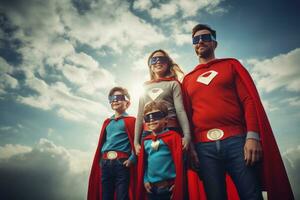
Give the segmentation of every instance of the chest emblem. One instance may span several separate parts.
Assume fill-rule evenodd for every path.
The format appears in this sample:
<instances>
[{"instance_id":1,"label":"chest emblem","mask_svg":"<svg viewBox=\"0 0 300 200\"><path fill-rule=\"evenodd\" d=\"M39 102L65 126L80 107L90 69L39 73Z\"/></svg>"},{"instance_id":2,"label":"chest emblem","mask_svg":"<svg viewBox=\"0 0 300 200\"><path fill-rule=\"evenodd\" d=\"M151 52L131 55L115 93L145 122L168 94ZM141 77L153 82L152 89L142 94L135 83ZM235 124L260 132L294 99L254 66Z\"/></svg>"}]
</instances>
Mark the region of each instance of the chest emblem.
<instances>
[{"instance_id":1,"label":"chest emblem","mask_svg":"<svg viewBox=\"0 0 300 200\"><path fill-rule=\"evenodd\" d=\"M217 75L219 73L213 70L209 70L211 71L208 71L204 73L199 76L198 75L197 82L198 82L202 83L206 85L210 85L209 84Z\"/></svg>"},{"instance_id":2,"label":"chest emblem","mask_svg":"<svg viewBox=\"0 0 300 200\"><path fill-rule=\"evenodd\" d=\"M160 142L158 141L160 140L155 140L157 141L152 141L151 144L152 149L156 151L158 150Z\"/></svg>"},{"instance_id":3,"label":"chest emblem","mask_svg":"<svg viewBox=\"0 0 300 200\"><path fill-rule=\"evenodd\" d=\"M159 88L155 88L151 89L148 93L149 97L154 101L159 95L163 93L163 89Z\"/></svg>"}]
</instances>

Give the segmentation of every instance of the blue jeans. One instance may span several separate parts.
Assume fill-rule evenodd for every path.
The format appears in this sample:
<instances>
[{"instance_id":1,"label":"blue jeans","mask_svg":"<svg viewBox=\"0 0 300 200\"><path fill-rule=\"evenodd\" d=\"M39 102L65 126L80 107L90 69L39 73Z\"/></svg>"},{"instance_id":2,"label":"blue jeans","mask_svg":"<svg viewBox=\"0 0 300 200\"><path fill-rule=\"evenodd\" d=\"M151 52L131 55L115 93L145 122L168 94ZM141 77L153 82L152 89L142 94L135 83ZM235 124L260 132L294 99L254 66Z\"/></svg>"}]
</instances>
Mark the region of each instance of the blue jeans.
<instances>
[{"instance_id":1,"label":"blue jeans","mask_svg":"<svg viewBox=\"0 0 300 200\"><path fill-rule=\"evenodd\" d=\"M152 185L152 187L151 192L153 193L147 193L148 200L170 200L172 194L173 193L169 191L170 187L158 188L156 186Z\"/></svg>"},{"instance_id":2,"label":"blue jeans","mask_svg":"<svg viewBox=\"0 0 300 200\"><path fill-rule=\"evenodd\" d=\"M116 199L119 200L129 200L128 192L129 188L129 184L130 174L129 168L125 167L123 163L126 159L125 157L124 159L106 160L102 159L100 163L102 170L102 175L101 179L102 185L102 199L105 200L114 200L114 193L116 193Z\"/></svg>"},{"instance_id":3,"label":"blue jeans","mask_svg":"<svg viewBox=\"0 0 300 200\"><path fill-rule=\"evenodd\" d=\"M225 175L227 173L230 175L237 189L239 196L241 200L262 200L262 195L260 185L256 171L255 166L251 167L245 165L244 152L245 136L235 136L220 141L208 142L201 142L196 144L196 149L200 163L200 170L199 175L203 182L205 191L207 196L208 200L226 200L227 198Z\"/></svg>"}]
</instances>

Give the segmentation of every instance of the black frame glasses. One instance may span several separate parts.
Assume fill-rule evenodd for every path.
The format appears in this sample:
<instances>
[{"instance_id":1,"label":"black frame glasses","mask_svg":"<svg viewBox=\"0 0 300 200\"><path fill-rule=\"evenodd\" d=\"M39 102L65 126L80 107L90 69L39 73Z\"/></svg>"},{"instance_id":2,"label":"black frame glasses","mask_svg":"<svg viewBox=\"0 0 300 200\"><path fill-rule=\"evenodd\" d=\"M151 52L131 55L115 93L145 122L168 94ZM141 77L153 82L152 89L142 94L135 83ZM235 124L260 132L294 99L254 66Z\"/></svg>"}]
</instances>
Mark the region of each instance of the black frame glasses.
<instances>
[{"instance_id":1,"label":"black frame glasses","mask_svg":"<svg viewBox=\"0 0 300 200\"><path fill-rule=\"evenodd\" d=\"M204 34L195 36L192 38L192 42L194 45L199 43L200 41L207 42L216 41L216 40L212 34Z\"/></svg>"}]
</instances>

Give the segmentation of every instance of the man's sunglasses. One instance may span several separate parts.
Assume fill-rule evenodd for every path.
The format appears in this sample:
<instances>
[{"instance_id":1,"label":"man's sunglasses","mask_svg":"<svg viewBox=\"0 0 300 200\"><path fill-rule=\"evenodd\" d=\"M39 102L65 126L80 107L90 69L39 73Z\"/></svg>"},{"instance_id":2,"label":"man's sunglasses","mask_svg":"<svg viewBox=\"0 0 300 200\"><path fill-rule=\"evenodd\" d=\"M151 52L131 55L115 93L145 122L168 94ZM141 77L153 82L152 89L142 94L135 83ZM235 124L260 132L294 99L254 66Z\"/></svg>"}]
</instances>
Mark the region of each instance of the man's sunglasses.
<instances>
[{"instance_id":1,"label":"man's sunglasses","mask_svg":"<svg viewBox=\"0 0 300 200\"><path fill-rule=\"evenodd\" d=\"M166 115L166 114L160 111L155 112L151 113L150 113L144 116L144 120L146 123L150 123L148 122L159 120L167 116Z\"/></svg>"},{"instance_id":2,"label":"man's sunglasses","mask_svg":"<svg viewBox=\"0 0 300 200\"><path fill-rule=\"evenodd\" d=\"M198 35L193 37L192 40L192 41L194 45L199 43L200 41L207 42L216 41L216 40L213 35L209 34L201 34L203 35Z\"/></svg>"},{"instance_id":3,"label":"man's sunglasses","mask_svg":"<svg viewBox=\"0 0 300 200\"><path fill-rule=\"evenodd\" d=\"M153 65L156 64L159 60L161 64L165 64L169 63L169 61L168 57L164 56L159 56L155 57L152 57L149 62L149 65Z\"/></svg>"},{"instance_id":4,"label":"man's sunglasses","mask_svg":"<svg viewBox=\"0 0 300 200\"><path fill-rule=\"evenodd\" d=\"M125 95L112 95L110 96L109 97L109 103L120 101L124 101L127 100Z\"/></svg>"}]
</instances>

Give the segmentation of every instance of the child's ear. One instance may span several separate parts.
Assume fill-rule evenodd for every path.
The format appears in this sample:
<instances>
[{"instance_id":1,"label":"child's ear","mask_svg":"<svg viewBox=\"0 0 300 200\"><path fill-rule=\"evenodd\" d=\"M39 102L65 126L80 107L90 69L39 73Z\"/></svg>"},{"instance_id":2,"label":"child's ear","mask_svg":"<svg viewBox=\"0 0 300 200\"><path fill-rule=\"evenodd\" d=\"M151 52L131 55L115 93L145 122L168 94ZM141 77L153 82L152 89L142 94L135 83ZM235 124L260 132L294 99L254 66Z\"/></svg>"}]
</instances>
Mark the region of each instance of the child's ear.
<instances>
[{"instance_id":1,"label":"child's ear","mask_svg":"<svg viewBox=\"0 0 300 200\"><path fill-rule=\"evenodd\" d=\"M130 101L126 101L126 106L127 108L131 105Z\"/></svg>"}]
</instances>

